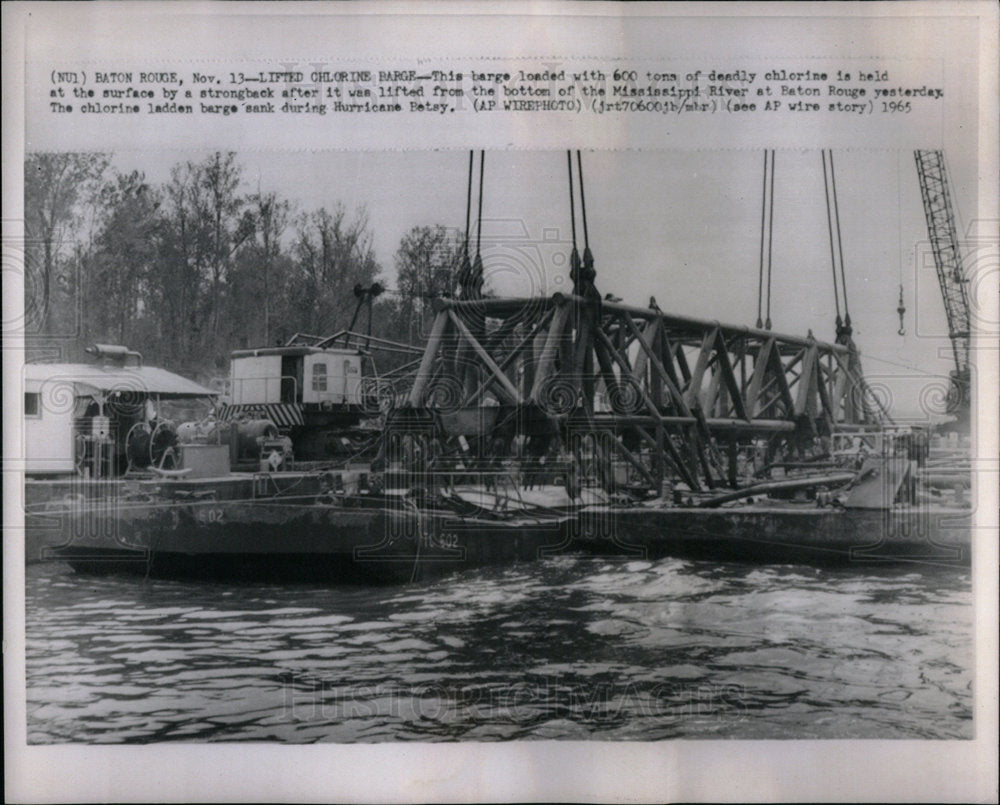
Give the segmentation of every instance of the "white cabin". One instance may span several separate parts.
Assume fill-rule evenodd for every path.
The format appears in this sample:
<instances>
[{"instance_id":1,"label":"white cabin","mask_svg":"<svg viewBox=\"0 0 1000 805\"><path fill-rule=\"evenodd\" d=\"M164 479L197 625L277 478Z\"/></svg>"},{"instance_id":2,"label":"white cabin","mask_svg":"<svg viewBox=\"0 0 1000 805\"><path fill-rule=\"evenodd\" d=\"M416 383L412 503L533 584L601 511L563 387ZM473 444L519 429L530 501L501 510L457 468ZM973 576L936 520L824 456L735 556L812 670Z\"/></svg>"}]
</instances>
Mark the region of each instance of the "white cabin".
<instances>
[{"instance_id":1,"label":"white cabin","mask_svg":"<svg viewBox=\"0 0 1000 805\"><path fill-rule=\"evenodd\" d=\"M26 363L23 370L25 474L30 475L72 474L80 471L81 461L95 444L105 445L107 452L122 451L124 432L138 417L146 416L147 406L155 407L160 400L206 398L218 396L216 392L163 369L125 364L116 360L113 364ZM108 354L100 353L99 357L107 358Z\"/></svg>"},{"instance_id":2,"label":"white cabin","mask_svg":"<svg viewBox=\"0 0 1000 805\"><path fill-rule=\"evenodd\" d=\"M75 438L74 427L77 390L72 385L57 395L47 394L48 400L43 403L43 387L47 378L39 376L33 365L25 365L24 398L24 434L25 472L31 474L64 474L75 472Z\"/></svg>"},{"instance_id":3,"label":"white cabin","mask_svg":"<svg viewBox=\"0 0 1000 805\"><path fill-rule=\"evenodd\" d=\"M233 353L231 363L231 400L233 405L313 404L342 406L361 405L362 356L357 350L303 346L290 346L237 351Z\"/></svg>"}]
</instances>

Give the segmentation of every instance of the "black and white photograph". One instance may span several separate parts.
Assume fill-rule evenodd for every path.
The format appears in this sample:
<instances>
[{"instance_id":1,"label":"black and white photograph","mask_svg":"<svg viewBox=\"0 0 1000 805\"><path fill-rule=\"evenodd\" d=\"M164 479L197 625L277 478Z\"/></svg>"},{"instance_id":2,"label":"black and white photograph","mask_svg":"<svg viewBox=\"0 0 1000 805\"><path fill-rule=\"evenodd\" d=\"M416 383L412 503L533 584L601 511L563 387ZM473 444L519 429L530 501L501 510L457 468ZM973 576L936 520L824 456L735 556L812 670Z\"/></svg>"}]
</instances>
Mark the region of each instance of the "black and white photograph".
<instances>
[{"instance_id":1,"label":"black and white photograph","mask_svg":"<svg viewBox=\"0 0 1000 805\"><path fill-rule=\"evenodd\" d=\"M547 59L535 27L517 59L516 17L503 19L497 53L420 58L313 58L300 31L294 59L251 57L226 44L212 60L157 42L148 64L77 43L67 57L43 48L52 19L25 22L24 115L17 191L5 181L5 223L17 219L20 235L4 238L5 501L17 486L17 523L4 519L5 604L15 602L18 709L7 712L5 730L37 764L77 746L95 755L142 746L147 763L190 751L193 764L170 789L148 790L128 776L72 786L18 767L19 801L151 799L247 798L247 790L207 781L206 759L253 780L271 755L312 745L350 778L308 789L280 778L261 790L264 801L409 801L597 796L618 801L821 798L822 785L783 770L781 745L840 764L826 796L987 799L996 768L995 677L995 577L995 532L996 438L997 219L988 217L997 182L981 149L976 59L946 71L931 57L836 57L749 59L720 45L703 57L662 55L632 13L637 53ZM484 777L466 789L378 779L380 759L407 752ZM919 793L907 770L935 746L962 756L969 787L937 778ZM701 783L716 751L735 768L748 759L760 750L776 783ZM628 754L673 769L655 783L613 781L611 760ZM582 772L589 789L551 761L574 753L607 761ZM504 758L527 788L485 788ZM874 777L895 755L893 791L843 779ZM243 25L235 44L286 18L265 2L274 19ZM618 11L597 3L596 41ZM676 768L689 750L699 771ZM481 16L474 42L489 41Z\"/></svg>"}]
</instances>

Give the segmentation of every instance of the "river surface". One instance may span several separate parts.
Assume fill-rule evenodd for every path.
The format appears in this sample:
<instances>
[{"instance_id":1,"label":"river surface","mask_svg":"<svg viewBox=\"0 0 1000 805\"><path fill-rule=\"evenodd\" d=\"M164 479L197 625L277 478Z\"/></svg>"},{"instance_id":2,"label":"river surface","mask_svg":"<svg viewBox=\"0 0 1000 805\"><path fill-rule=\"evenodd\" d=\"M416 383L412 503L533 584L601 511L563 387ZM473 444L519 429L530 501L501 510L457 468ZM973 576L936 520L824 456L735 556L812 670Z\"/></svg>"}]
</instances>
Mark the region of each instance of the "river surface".
<instances>
[{"instance_id":1,"label":"river surface","mask_svg":"<svg viewBox=\"0 0 1000 805\"><path fill-rule=\"evenodd\" d=\"M379 588L205 583L78 575L61 563L32 564L26 570L27 728L29 743L137 743L157 741L276 741L289 743L538 739L654 740L683 738L972 738L973 664L971 585L968 571L932 568L827 570L802 566L763 566L670 559L648 562L563 557L544 561L461 573L432 583Z\"/></svg>"}]
</instances>

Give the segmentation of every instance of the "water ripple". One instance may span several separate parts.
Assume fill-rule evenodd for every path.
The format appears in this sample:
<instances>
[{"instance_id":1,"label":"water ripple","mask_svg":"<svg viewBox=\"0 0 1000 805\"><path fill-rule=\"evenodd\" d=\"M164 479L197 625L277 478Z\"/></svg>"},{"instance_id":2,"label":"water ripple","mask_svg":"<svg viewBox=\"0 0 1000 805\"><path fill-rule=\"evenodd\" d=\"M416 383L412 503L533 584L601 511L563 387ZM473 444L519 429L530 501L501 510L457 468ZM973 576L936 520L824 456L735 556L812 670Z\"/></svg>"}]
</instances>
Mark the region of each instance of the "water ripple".
<instances>
[{"instance_id":1,"label":"water ripple","mask_svg":"<svg viewBox=\"0 0 1000 805\"><path fill-rule=\"evenodd\" d=\"M661 740L675 738L967 738L972 736L972 612L969 574L960 571L826 570L670 560L621 562L563 557L542 562L464 573L427 585L383 588L220 584L77 576L58 563L27 568L28 737L30 743L192 741L362 742L539 739Z\"/></svg>"}]
</instances>

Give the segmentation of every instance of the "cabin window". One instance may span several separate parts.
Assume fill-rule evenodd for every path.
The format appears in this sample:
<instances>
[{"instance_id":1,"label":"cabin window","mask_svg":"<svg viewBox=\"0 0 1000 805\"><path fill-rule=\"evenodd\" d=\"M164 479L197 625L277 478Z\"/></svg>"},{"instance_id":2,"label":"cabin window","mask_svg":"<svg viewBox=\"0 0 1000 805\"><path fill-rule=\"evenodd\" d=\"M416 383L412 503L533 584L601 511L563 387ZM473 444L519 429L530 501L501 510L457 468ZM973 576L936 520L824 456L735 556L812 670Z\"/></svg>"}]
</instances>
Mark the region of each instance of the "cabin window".
<instances>
[{"instance_id":1,"label":"cabin window","mask_svg":"<svg viewBox=\"0 0 1000 805\"><path fill-rule=\"evenodd\" d=\"M325 363L316 363L312 365L312 391L323 392L327 391L327 367Z\"/></svg>"},{"instance_id":2,"label":"cabin window","mask_svg":"<svg viewBox=\"0 0 1000 805\"><path fill-rule=\"evenodd\" d=\"M24 413L25 417L30 417L41 418L40 392L26 392L24 396Z\"/></svg>"}]
</instances>

